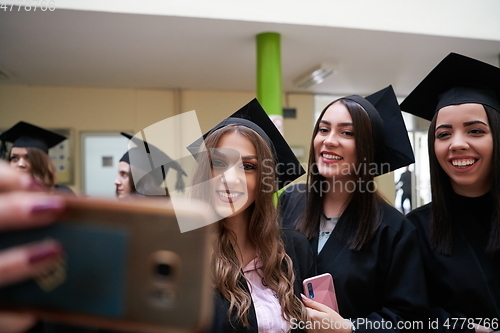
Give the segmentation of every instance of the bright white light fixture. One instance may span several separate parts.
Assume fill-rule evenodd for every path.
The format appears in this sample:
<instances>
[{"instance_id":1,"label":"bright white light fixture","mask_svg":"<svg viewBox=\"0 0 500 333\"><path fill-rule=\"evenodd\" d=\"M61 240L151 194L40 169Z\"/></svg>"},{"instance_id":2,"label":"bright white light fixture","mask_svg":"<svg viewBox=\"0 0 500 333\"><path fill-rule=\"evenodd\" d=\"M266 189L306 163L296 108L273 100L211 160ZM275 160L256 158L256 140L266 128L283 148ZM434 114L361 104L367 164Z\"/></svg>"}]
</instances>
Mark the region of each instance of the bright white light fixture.
<instances>
[{"instance_id":1,"label":"bright white light fixture","mask_svg":"<svg viewBox=\"0 0 500 333\"><path fill-rule=\"evenodd\" d=\"M306 74L295 80L294 85L299 88L308 88L316 84L323 82L325 78L335 72L336 70L334 65L330 64L323 63L313 69Z\"/></svg>"}]
</instances>

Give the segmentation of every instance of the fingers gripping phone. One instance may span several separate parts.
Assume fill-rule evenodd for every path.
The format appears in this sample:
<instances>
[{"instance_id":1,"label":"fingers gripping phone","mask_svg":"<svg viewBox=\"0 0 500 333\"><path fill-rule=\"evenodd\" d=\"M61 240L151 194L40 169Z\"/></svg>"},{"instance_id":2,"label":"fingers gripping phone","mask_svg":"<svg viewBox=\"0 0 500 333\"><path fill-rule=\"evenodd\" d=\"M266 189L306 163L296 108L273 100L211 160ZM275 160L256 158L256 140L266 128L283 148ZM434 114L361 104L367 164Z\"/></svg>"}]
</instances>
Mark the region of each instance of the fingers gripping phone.
<instances>
[{"instance_id":1,"label":"fingers gripping phone","mask_svg":"<svg viewBox=\"0 0 500 333\"><path fill-rule=\"evenodd\" d=\"M332 277L330 273L326 273L320 275L305 279L303 282L304 293L307 297L323 304L329 307L337 312L339 311L336 296Z\"/></svg>"},{"instance_id":2,"label":"fingers gripping phone","mask_svg":"<svg viewBox=\"0 0 500 333\"><path fill-rule=\"evenodd\" d=\"M210 267L211 251L210 236L211 230L210 226L184 233L180 233L176 215L181 214L186 218L199 221L205 219L203 210L193 209L192 204L181 205L176 202L175 213L172 206L164 200L146 199L134 199L125 203L108 200L76 199L67 198L67 212L60 222L46 227L0 234L0 249L47 239L55 239L63 245L64 259L48 272L31 280L0 289L0 305L4 308L30 311L46 319L74 324L126 331L132 330L144 332L202 332L211 323L213 299Z\"/></svg>"}]
</instances>

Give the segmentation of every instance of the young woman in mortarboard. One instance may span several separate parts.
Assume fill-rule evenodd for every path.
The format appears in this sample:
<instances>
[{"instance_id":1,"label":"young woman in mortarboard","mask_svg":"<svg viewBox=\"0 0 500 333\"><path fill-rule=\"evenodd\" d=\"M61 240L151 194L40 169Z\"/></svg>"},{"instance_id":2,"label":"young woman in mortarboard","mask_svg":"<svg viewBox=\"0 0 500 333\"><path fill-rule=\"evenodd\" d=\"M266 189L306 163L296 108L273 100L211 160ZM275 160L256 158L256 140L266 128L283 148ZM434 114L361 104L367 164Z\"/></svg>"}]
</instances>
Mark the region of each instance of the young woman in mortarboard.
<instances>
[{"instance_id":1,"label":"young woman in mortarboard","mask_svg":"<svg viewBox=\"0 0 500 333\"><path fill-rule=\"evenodd\" d=\"M272 333L298 331L300 322L305 323L306 312L300 297L302 280L315 274L313 255L305 238L294 230L281 231L277 219L277 211L273 203L273 195L278 188L301 175L304 171L283 138L257 101L253 100L203 136L206 150L200 150L201 139L189 149L196 155L199 166L194 182L195 186L194 196L210 203L219 221L214 247L214 279L216 290L215 317L211 332L268 332ZM279 174L276 179L276 166Z\"/></svg>"},{"instance_id":2,"label":"young woman in mortarboard","mask_svg":"<svg viewBox=\"0 0 500 333\"><path fill-rule=\"evenodd\" d=\"M0 135L0 139L2 142L2 146L0 155L5 155L6 151L6 142L12 142L13 144L7 155L7 159L12 167L20 171L30 173L39 185L49 192L62 192L73 193L67 186L56 185L56 172L55 167L48 154L48 150L66 139L66 137L31 124L21 121L11 128L7 130Z\"/></svg>"},{"instance_id":3,"label":"young woman in mortarboard","mask_svg":"<svg viewBox=\"0 0 500 333\"><path fill-rule=\"evenodd\" d=\"M377 192L374 177L414 162L410 144L396 97L391 86L365 98L355 95L344 97L329 104L322 112L314 128L309 157L309 172L307 182L287 188L280 197L283 225L293 226L308 238L311 246L317 255L317 274L329 273L333 276L340 316L353 320L352 329L358 332L374 331L399 332L399 326L424 314L427 307L425 283L415 227L400 213L386 202Z\"/></svg>"},{"instance_id":4,"label":"young woman in mortarboard","mask_svg":"<svg viewBox=\"0 0 500 333\"><path fill-rule=\"evenodd\" d=\"M428 137L432 202L410 213L408 217L418 228L426 273L431 309L431 318L439 330L445 332L487 332L500 329L500 124L500 68L452 52L438 64L401 104L403 110L431 121Z\"/></svg>"}]
</instances>

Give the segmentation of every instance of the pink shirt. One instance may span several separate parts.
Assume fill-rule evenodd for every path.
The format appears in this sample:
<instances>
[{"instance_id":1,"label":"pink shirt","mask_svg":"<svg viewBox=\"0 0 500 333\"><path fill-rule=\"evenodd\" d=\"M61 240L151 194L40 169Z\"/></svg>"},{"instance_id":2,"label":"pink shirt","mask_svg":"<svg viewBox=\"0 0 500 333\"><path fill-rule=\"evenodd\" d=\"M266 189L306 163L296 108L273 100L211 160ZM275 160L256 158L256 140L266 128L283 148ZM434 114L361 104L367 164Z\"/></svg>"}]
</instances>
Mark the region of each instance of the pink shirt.
<instances>
[{"instance_id":1,"label":"pink shirt","mask_svg":"<svg viewBox=\"0 0 500 333\"><path fill-rule=\"evenodd\" d=\"M263 266L255 258L245 267L243 271L248 283L257 318L258 328L258 333L285 333L290 331L290 323L282 317L282 309L276 294L273 290L262 284L262 271L260 268Z\"/></svg>"}]
</instances>

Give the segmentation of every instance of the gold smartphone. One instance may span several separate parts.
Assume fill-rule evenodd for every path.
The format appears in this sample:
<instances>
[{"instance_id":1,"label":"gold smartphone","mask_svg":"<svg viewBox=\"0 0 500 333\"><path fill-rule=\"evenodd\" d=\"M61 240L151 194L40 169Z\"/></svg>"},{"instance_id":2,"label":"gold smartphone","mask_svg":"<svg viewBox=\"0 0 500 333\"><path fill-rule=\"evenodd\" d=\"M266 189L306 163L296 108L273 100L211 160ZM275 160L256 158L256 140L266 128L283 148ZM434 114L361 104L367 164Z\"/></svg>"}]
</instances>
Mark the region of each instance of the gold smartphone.
<instances>
[{"instance_id":1,"label":"gold smartphone","mask_svg":"<svg viewBox=\"0 0 500 333\"><path fill-rule=\"evenodd\" d=\"M68 210L58 223L46 227L0 234L0 249L52 238L60 241L65 251L64 257L55 267L34 279L0 289L0 303L3 308L30 311L45 319L73 324L116 330L158 333L171 332L204 332L211 324L213 299L210 264L212 248L211 243L212 228L209 226L183 233L179 231L177 217L182 216L183 221L193 220L196 224L208 215L201 209L193 209L193 202L176 202L175 209L166 199L134 199L125 201L66 198Z\"/></svg>"}]
</instances>

